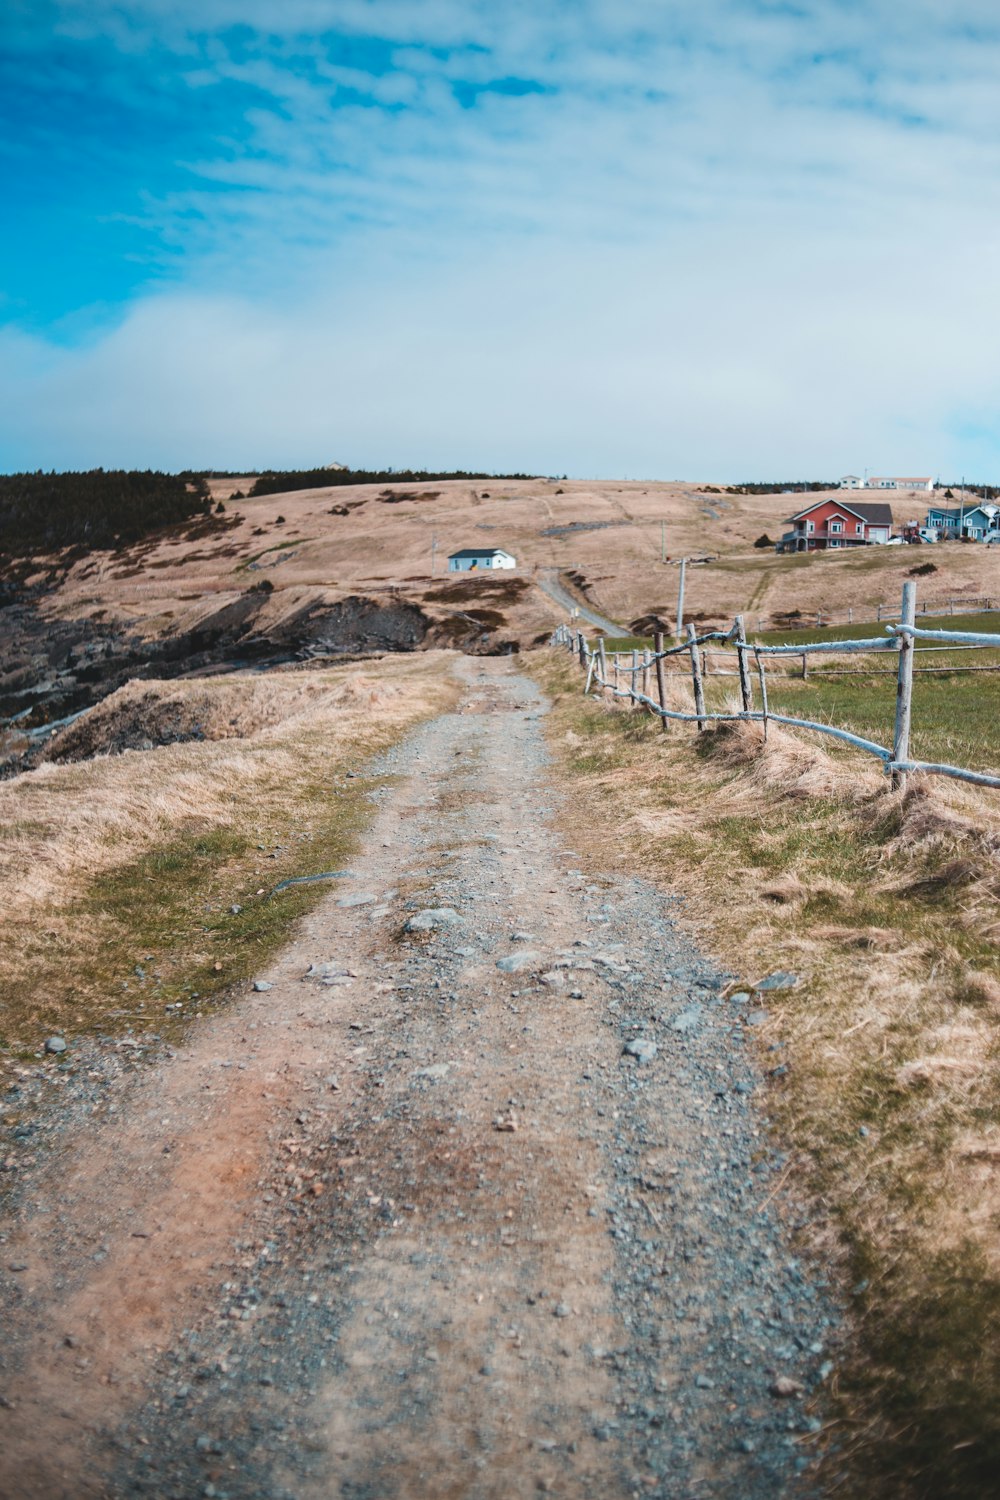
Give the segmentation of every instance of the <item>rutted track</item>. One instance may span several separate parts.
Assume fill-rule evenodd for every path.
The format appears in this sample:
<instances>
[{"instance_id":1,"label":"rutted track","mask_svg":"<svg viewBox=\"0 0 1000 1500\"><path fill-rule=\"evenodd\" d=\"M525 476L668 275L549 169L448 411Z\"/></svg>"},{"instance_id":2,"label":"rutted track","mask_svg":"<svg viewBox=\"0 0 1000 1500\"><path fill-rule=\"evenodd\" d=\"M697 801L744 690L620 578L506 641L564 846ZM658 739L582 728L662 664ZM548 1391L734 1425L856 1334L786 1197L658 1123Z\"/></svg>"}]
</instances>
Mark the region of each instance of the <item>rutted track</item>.
<instances>
[{"instance_id":1,"label":"rutted track","mask_svg":"<svg viewBox=\"0 0 1000 1500\"><path fill-rule=\"evenodd\" d=\"M776 1209L782 1162L768 1151L753 1105L757 1081L742 1045L747 1016L722 996L724 980L672 925L668 902L643 881L586 875L554 830L538 691L502 661L458 662L469 686L462 708L423 727L385 761L379 813L365 850L265 980L271 987L245 997L134 1086L111 1118L85 1122L9 1228L2 1283L8 1340L0 1416L0 1489L5 1496L312 1497L508 1497L540 1490L568 1496L781 1496L808 1464L809 1394L820 1390L832 1322L825 1292L795 1259ZM622 1055L637 1038L656 1045L649 1062ZM423 910L454 912L404 929Z\"/></svg>"}]
</instances>

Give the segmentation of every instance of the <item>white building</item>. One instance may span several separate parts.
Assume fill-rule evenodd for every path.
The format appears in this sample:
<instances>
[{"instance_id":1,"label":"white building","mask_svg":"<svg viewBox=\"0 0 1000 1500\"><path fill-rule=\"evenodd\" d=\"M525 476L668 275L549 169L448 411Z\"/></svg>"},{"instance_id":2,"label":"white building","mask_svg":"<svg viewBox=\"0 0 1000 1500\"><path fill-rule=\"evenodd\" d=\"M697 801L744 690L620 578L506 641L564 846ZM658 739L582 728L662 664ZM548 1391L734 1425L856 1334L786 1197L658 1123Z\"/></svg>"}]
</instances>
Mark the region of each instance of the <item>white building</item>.
<instances>
[{"instance_id":1,"label":"white building","mask_svg":"<svg viewBox=\"0 0 1000 1500\"><path fill-rule=\"evenodd\" d=\"M448 556L448 571L469 571L507 569L516 569L516 560L513 555L499 548L482 549L476 548L464 548Z\"/></svg>"},{"instance_id":2,"label":"white building","mask_svg":"<svg viewBox=\"0 0 1000 1500\"><path fill-rule=\"evenodd\" d=\"M915 477L889 476L882 477L872 476L866 480L853 475L843 476L839 483L840 488L853 490L868 489L899 491L920 491L933 492L935 484L933 478L925 476Z\"/></svg>"}]
</instances>

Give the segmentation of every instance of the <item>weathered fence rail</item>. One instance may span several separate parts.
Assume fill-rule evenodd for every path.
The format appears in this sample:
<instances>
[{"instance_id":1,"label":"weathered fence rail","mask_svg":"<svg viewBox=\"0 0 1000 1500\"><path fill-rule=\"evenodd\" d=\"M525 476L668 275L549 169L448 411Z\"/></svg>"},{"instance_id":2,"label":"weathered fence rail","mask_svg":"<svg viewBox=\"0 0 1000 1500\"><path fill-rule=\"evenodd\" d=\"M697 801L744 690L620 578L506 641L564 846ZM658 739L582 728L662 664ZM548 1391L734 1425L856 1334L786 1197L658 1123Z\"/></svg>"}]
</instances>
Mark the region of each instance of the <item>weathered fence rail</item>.
<instances>
[{"instance_id":1,"label":"weathered fence rail","mask_svg":"<svg viewBox=\"0 0 1000 1500\"><path fill-rule=\"evenodd\" d=\"M580 631L561 624L552 635L552 644L567 646L586 671L585 694L596 688L615 699L624 699L659 716L665 731L671 722L695 723L700 732L710 722L759 722L766 728L770 722L823 734L878 758L895 789L904 786L908 773L937 775L1000 789L1000 776L942 763L914 760L909 750L914 675L916 640L935 642L933 649L1000 648L1000 634L927 630L916 626L916 584L904 583L898 624L886 624L885 635L866 639L771 646L747 641L743 617L737 616L728 631L714 630L698 635L689 623L685 642L668 648L658 633L652 649L607 653L603 639L591 645ZM765 659L802 658L804 677L808 655L892 654L896 662L897 693L893 744L886 747L842 727L771 710L768 704ZM710 674L738 676L742 708L739 712L709 712L706 707L704 689L706 647L713 643L713 654L725 654L734 664L729 670ZM667 681L682 674L666 671L666 663L686 657L692 685L694 712L667 707ZM762 708L753 707L753 676L756 675ZM650 694L651 676L656 678L657 699Z\"/></svg>"}]
</instances>

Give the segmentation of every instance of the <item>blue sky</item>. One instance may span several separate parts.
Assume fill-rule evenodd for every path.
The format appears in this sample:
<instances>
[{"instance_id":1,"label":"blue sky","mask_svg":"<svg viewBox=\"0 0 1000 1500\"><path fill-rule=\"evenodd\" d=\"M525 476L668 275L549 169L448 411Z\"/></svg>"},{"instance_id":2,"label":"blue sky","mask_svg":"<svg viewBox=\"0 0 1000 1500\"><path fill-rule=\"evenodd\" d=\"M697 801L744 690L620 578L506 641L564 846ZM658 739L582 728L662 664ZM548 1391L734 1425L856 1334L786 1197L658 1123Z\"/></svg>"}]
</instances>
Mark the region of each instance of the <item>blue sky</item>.
<instances>
[{"instance_id":1,"label":"blue sky","mask_svg":"<svg viewBox=\"0 0 1000 1500\"><path fill-rule=\"evenodd\" d=\"M6 0L0 20L0 154L6 225L0 240L0 467L362 465L486 466L594 476L737 479L872 471L1000 476L997 241L1000 224L1000 12L982 0L699 0L239 0Z\"/></svg>"}]
</instances>

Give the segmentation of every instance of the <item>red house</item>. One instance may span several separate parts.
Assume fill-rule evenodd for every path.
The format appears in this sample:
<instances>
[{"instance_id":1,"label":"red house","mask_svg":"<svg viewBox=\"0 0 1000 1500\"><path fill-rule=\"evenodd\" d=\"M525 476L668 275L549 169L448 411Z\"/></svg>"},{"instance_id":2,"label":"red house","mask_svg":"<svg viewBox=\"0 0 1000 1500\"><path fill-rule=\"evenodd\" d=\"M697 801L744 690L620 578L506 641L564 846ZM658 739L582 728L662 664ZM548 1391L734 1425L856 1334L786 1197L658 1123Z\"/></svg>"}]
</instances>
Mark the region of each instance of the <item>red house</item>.
<instances>
[{"instance_id":1,"label":"red house","mask_svg":"<svg viewBox=\"0 0 1000 1500\"><path fill-rule=\"evenodd\" d=\"M796 552L867 545L887 542L891 536L893 523L891 508L887 503L846 502L838 497L822 499L793 516L787 522L793 529L782 536L776 547L777 552Z\"/></svg>"}]
</instances>

